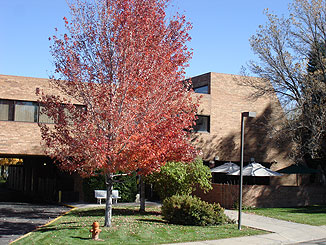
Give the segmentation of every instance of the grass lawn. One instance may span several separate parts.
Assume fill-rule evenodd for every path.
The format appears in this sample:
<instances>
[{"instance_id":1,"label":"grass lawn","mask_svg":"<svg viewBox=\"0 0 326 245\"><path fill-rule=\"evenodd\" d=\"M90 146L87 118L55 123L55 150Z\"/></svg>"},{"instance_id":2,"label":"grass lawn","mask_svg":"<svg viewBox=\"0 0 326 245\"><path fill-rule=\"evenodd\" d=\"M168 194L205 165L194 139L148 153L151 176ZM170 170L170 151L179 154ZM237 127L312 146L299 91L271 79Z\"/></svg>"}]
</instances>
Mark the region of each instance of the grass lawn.
<instances>
[{"instance_id":1,"label":"grass lawn","mask_svg":"<svg viewBox=\"0 0 326 245\"><path fill-rule=\"evenodd\" d=\"M257 208L250 210L246 210L246 212L249 212L278 219L300 223L318 226L326 225L326 206L316 205L314 206L305 207L283 208Z\"/></svg>"},{"instance_id":2,"label":"grass lawn","mask_svg":"<svg viewBox=\"0 0 326 245\"><path fill-rule=\"evenodd\" d=\"M137 211L139 207L129 207L115 206L113 210L112 228L101 227L100 239L105 241L95 241L91 240L91 234L89 231L93 222L98 221L102 226L104 222L104 208L77 209L72 211L48 226L43 227L18 241L13 244L88 244L92 243L101 244L152 244L182 242L219 239L232 237L264 234L267 232L244 227L241 231L237 230L237 226L233 224L218 226L209 226L205 227L176 225L168 224L163 220L160 212L160 208L154 207L146 207L146 214L142 214Z\"/></svg>"}]
</instances>

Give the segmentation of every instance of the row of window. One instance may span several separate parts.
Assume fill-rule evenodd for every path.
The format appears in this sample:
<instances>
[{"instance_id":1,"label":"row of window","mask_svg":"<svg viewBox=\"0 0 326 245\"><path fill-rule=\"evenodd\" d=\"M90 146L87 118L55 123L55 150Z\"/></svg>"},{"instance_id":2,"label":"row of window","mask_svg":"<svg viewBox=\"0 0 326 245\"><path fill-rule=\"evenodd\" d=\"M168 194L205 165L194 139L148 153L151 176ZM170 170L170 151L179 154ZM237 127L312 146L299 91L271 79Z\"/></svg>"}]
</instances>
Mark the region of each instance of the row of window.
<instances>
[{"instance_id":1,"label":"row of window","mask_svg":"<svg viewBox=\"0 0 326 245\"><path fill-rule=\"evenodd\" d=\"M41 106L36 102L26 101L8 100L0 99L0 120L7 121L31 122L50 123L54 121L45 114L40 113ZM194 132L210 132L210 116L197 115L196 125L194 127Z\"/></svg>"},{"instance_id":2,"label":"row of window","mask_svg":"<svg viewBox=\"0 0 326 245\"><path fill-rule=\"evenodd\" d=\"M0 120L9 121L31 122L52 123L53 123L53 120L48 117L47 115L40 113L40 107L39 103L36 102L26 101L8 100L0 99Z\"/></svg>"}]
</instances>

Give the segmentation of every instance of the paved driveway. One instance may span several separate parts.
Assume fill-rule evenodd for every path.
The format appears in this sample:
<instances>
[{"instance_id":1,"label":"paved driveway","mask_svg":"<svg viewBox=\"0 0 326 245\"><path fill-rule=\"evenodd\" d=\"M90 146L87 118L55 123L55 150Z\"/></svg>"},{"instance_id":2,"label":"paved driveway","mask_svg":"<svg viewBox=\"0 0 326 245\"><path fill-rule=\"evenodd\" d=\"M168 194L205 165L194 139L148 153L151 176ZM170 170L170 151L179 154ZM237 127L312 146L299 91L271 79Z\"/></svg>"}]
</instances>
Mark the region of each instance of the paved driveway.
<instances>
[{"instance_id":1,"label":"paved driveway","mask_svg":"<svg viewBox=\"0 0 326 245\"><path fill-rule=\"evenodd\" d=\"M45 224L67 211L71 209L64 206L53 205L39 204L22 203L14 202L0 202L0 245L8 244L23 235L33 230L37 227Z\"/></svg>"}]
</instances>

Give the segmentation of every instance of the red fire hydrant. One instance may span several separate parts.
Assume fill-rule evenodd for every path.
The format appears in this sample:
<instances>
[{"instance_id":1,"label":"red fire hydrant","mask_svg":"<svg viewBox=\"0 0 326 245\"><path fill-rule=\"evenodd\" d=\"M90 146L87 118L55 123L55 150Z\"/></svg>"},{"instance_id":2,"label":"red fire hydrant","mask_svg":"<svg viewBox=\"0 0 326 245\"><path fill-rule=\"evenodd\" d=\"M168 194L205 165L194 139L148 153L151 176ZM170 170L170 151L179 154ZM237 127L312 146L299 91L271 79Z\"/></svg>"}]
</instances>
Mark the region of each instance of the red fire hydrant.
<instances>
[{"instance_id":1,"label":"red fire hydrant","mask_svg":"<svg viewBox=\"0 0 326 245\"><path fill-rule=\"evenodd\" d=\"M99 223L97 222L93 222L92 227L93 228L89 231L92 233L92 239L95 240L99 240L99 235L101 231L101 229L99 229Z\"/></svg>"}]
</instances>

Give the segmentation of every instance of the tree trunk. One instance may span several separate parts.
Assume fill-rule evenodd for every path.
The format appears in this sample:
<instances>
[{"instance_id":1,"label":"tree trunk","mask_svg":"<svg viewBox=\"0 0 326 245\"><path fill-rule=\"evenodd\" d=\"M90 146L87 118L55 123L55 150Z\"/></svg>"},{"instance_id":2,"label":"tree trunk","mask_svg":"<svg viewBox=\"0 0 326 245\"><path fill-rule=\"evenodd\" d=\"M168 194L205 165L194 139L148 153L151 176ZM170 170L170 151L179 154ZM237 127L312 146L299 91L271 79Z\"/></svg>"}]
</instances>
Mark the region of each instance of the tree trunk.
<instances>
[{"instance_id":1,"label":"tree trunk","mask_svg":"<svg viewBox=\"0 0 326 245\"><path fill-rule=\"evenodd\" d=\"M112 198L113 180L113 175L109 173L104 177L106 177L106 181L107 195L106 203L105 216L105 221L104 226L107 227L111 227L112 211Z\"/></svg>"},{"instance_id":2,"label":"tree trunk","mask_svg":"<svg viewBox=\"0 0 326 245\"><path fill-rule=\"evenodd\" d=\"M143 180L143 177L141 176L139 176L140 180L140 212L145 212L145 184Z\"/></svg>"},{"instance_id":3,"label":"tree trunk","mask_svg":"<svg viewBox=\"0 0 326 245\"><path fill-rule=\"evenodd\" d=\"M4 178L4 166L2 164L1 169L1 177Z\"/></svg>"}]
</instances>

